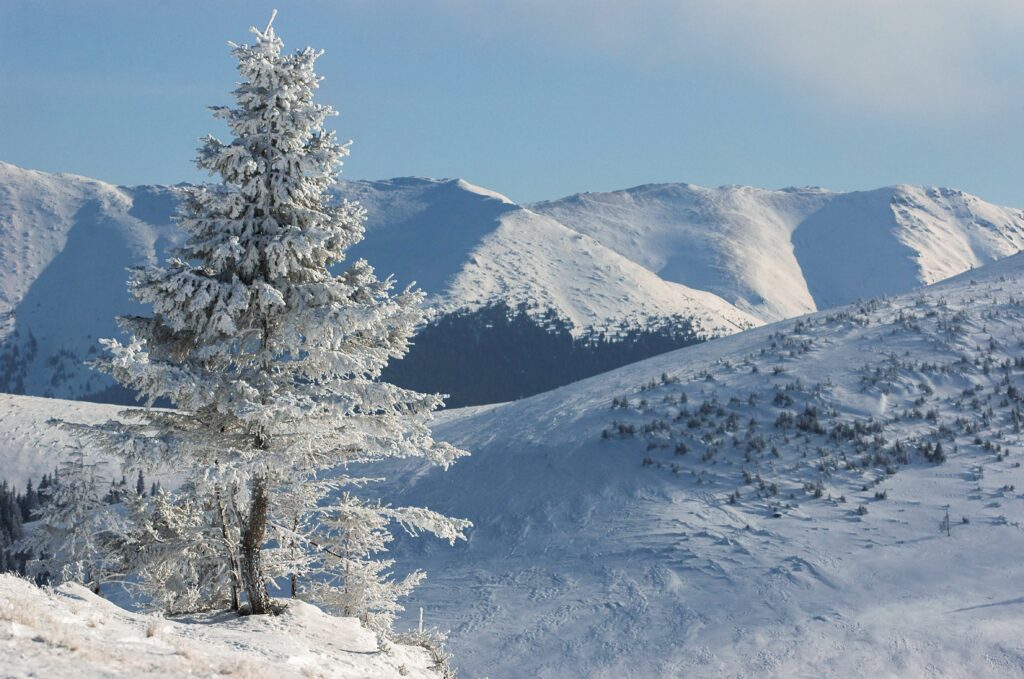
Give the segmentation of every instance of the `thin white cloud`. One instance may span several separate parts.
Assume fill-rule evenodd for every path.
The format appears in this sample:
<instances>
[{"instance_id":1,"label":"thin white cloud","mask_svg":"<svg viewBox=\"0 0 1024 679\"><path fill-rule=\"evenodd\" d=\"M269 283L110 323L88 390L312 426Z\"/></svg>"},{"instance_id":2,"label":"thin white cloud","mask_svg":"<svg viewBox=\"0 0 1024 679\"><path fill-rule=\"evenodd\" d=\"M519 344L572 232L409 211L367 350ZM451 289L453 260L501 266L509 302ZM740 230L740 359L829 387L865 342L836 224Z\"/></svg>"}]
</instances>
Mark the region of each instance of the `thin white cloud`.
<instances>
[{"instance_id":1,"label":"thin white cloud","mask_svg":"<svg viewBox=\"0 0 1024 679\"><path fill-rule=\"evenodd\" d=\"M614 0L447 0L444 4L483 30L517 31L649 66L679 66L737 70L786 88L790 93L853 113L944 122L973 120L1002 115L1020 108L1024 98L1024 0Z\"/></svg>"}]
</instances>

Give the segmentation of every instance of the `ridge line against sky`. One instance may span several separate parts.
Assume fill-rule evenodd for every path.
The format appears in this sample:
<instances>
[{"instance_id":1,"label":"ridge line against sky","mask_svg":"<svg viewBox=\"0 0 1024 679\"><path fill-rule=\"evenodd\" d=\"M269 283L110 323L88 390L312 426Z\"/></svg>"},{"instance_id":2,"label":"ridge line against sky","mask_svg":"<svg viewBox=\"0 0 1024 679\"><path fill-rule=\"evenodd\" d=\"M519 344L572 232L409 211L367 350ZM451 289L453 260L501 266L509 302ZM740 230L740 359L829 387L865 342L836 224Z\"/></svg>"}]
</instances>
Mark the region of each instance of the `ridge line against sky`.
<instances>
[{"instance_id":1,"label":"ridge line against sky","mask_svg":"<svg viewBox=\"0 0 1024 679\"><path fill-rule=\"evenodd\" d=\"M174 183L204 178L190 165L200 135L227 133L204 107L228 102L237 77L225 42L249 40L248 25L265 23L273 6L281 11L275 23L289 50L309 44L327 50L317 68L325 78L319 98L342 111L332 124L342 138L356 139L343 176L352 179L413 175L464 178L525 203L585 191L611 190L648 183L685 181L703 185L740 184L769 187L816 185L848 191L901 183L954 186L999 204L1024 205L1020 158L1024 156L1024 3L1007 0L903 0L647 1L433 0L416 4L391 0L160 2L155 0L90 2L0 0L0 88L8 105L0 107L0 159L34 169L71 172L119 184Z\"/></svg>"}]
</instances>

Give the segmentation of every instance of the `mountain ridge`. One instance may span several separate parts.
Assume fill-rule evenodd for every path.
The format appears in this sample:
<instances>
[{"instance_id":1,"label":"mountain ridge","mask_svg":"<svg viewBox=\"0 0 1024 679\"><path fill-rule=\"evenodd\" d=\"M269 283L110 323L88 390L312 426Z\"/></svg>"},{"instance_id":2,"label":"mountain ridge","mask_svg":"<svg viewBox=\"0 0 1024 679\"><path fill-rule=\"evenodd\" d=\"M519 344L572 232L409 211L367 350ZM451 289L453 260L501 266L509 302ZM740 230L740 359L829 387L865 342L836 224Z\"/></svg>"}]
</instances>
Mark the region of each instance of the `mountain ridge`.
<instances>
[{"instance_id":1,"label":"mountain ridge","mask_svg":"<svg viewBox=\"0 0 1024 679\"><path fill-rule=\"evenodd\" d=\"M901 186L844 194L819 188L762 189L738 186L711 188L681 183L649 184L614 192L582 194L525 206L465 179L407 178L340 182L334 195L360 201L368 210L367 237L349 253L367 259L382 275L396 274L399 285L415 281L428 293L432 334L394 374L409 386L455 394L459 404L520 397L555 386L548 376L530 374L530 351L555 351L540 335L498 336L510 327L532 325L560 335L557 362L572 367L557 379L572 380L662 351L862 297L899 293L1015 252L1024 244L1024 212L992 205L958 190ZM127 402L128 397L82 364L98 350L97 338L119 334L113 317L140 311L125 292L126 266L158 261L184 236L170 223L180 186L117 187L83 177L45 173L0 164L0 389L18 393ZM489 376L496 390L476 394L465 379L448 383L429 366L472 353L481 357L466 373L489 374L498 368L484 358L489 351L508 354L511 362L500 367L524 375L514 386L501 387L501 375ZM441 331L451 325L473 347L447 347ZM504 314L511 320L496 328L492 317Z\"/></svg>"},{"instance_id":2,"label":"mountain ridge","mask_svg":"<svg viewBox=\"0 0 1024 679\"><path fill-rule=\"evenodd\" d=\"M930 283L1020 250L1024 243L1024 211L996 206L958 190L900 184L873 190L841 193L818 188L770 190L731 185L714 189L687 184L650 184L620 191L581 194L529 206L593 237L666 279L710 291L764 321L777 320L879 294L891 294ZM910 263L891 256L892 273L874 259L899 250ZM992 226L1002 238L986 233ZM863 243L865 235L874 235L871 243ZM873 266L876 275L864 276Z\"/></svg>"}]
</instances>

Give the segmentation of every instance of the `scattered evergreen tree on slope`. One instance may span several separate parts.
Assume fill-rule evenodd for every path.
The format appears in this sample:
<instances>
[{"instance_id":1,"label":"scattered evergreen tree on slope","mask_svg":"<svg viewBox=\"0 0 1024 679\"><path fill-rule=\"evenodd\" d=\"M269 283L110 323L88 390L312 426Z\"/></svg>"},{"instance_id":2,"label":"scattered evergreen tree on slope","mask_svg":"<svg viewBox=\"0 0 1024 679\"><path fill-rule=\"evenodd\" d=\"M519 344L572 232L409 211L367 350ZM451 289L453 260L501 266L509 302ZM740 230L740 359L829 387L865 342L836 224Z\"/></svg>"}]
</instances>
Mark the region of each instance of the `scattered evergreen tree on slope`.
<instances>
[{"instance_id":1,"label":"scattered evergreen tree on slope","mask_svg":"<svg viewBox=\"0 0 1024 679\"><path fill-rule=\"evenodd\" d=\"M22 539L24 534L23 527L22 501L24 497L7 484L7 480L0 482L0 572L13 572L24 574L25 560L24 555L19 555L13 546Z\"/></svg>"},{"instance_id":2,"label":"scattered evergreen tree on slope","mask_svg":"<svg viewBox=\"0 0 1024 679\"><path fill-rule=\"evenodd\" d=\"M108 533L104 525L107 515L104 498L106 478L101 472L104 463L87 462L81 447L75 447L59 466L52 481L39 491L42 499L31 515L31 519L38 522L36 528L13 546L13 551L42 557L28 561L26 572L38 580L56 584L68 581L78 582L97 592L108 573L110 555L101 543Z\"/></svg>"},{"instance_id":3,"label":"scattered evergreen tree on slope","mask_svg":"<svg viewBox=\"0 0 1024 679\"><path fill-rule=\"evenodd\" d=\"M337 277L329 271L363 235L364 209L353 203L328 204L326 193L348 148L322 127L333 110L312 100L320 78L313 71L319 53L309 48L287 55L271 24L249 45L232 45L243 81L234 92L236 106L213 109L236 137L229 144L207 137L196 160L199 167L221 178L220 184L191 189L178 222L190 238L167 264L134 270L128 287L139 301L152 305L153 316L119 319L132 338L126 344L107 339L109 354L96 365L152 403L167 398L178 410L126 410L123 421L83 429L119 456L126 470L170 468L186 475L178 490L126 499L129 520L116 536L124 568L139 577L148 594L170 611L229 604L237 608L243 594L252 613L271 612L268 583L291 581L292 594L312 596L385 631L397 601L420 576L395 582L375 558L387 525L395 521L411 532L427 531L454 543L471 524L423 509L398 509L354 499L352 494L373 480L347 475L348 464L418 456L445 468L465 452L432 438L426 422L443 398L400 388L377 379L389 360L404 355L415 326L422 320L421 293L407 289L393 294L393 280L378 280L367 261L354 261Z\"/></svg>"}]
</instances>

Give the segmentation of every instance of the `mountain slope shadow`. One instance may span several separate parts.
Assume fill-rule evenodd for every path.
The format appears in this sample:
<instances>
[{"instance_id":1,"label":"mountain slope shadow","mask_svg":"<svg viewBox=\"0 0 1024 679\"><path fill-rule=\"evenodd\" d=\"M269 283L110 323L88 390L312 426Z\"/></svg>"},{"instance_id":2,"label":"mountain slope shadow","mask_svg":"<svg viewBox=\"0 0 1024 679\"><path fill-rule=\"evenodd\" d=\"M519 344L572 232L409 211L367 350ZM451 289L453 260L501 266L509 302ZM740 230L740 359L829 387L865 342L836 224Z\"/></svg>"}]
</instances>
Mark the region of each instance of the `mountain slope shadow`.
<instances>
[{"instance_id":1,"label":"mountain slope shadow","mask_svg":"<svg viewBox=\"0 0 1024 679\"><path fill-rule=\"evenodd\" d=\"M895 232L897 227L892 208L893 192L891 188L842 195L809 216L799 224L792 236L794 252L817 308L823 309L915 288L922 284L916 252L898 239Z\"/></svg>"},{"instance_id":2,"label":"mountain slope shadow","mask_svg":"<svg viewBox=\"0 0 1024 679\"><path fill-rule=\"evenodd\" d=\"M92 371L80 371L80 365L97 352L99 338L123 336L115 321L115 315L141 312L144 308L130 298L126 286L126 268L139 262L138 253L132 251L123 231L126 227L110 217L98 201L89 201L75 215L74 224L68 233L66 245L32 284L13 312L14 329L0 346L0 389L7 392L46 396L54 395L59 388L74 398L90 398L102 393L104 401L129 402L128 393L112 393L110 378Z\"/></svg>"}]
</instances>

